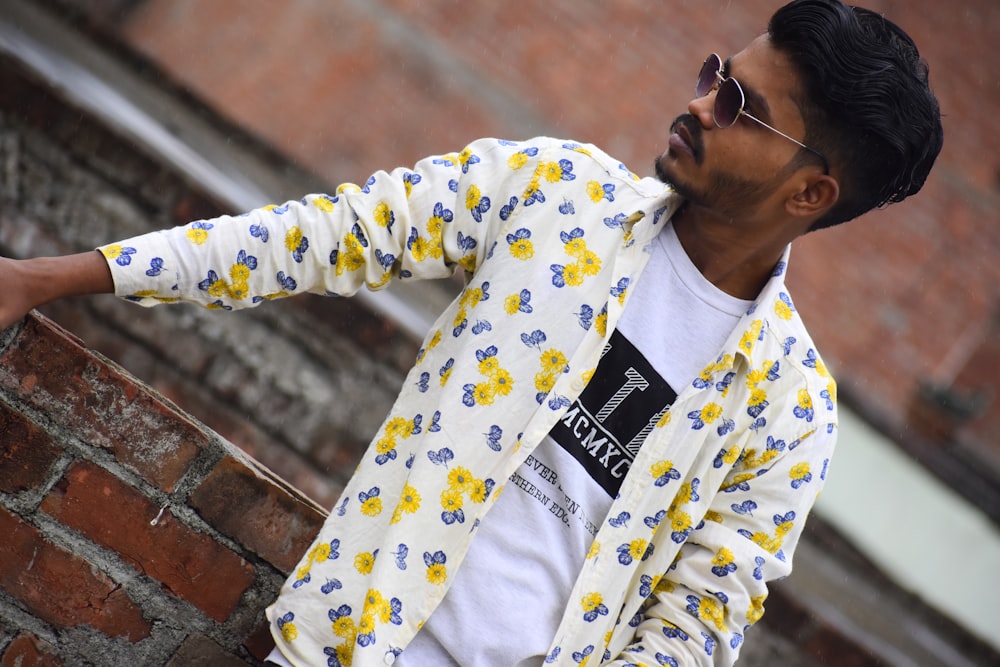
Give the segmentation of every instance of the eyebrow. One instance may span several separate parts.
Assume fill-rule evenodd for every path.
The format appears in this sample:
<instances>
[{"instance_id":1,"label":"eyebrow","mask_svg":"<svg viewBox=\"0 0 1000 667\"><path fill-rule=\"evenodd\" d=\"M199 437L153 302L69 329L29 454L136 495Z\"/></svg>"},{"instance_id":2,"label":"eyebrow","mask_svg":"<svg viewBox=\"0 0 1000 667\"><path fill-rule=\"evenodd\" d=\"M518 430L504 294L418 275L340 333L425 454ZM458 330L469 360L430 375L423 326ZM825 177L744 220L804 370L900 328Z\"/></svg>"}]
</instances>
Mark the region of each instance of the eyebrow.
<instances>
[{"instance_id":1,"label":"eyebrow","mask_svg":"<svg viewBox=\"0 0 1000 667\"><path fill-rule=\"evenodd\" d=\"M742 87L747 104L752 110L752 115L766 122L771 122L770 108L766 98L760 94L754 89L746 84L744 81L739 81L741 89ZM722 77L729 77L732 57L727 57L723 64Z\"/></svg>"}]
</instances>

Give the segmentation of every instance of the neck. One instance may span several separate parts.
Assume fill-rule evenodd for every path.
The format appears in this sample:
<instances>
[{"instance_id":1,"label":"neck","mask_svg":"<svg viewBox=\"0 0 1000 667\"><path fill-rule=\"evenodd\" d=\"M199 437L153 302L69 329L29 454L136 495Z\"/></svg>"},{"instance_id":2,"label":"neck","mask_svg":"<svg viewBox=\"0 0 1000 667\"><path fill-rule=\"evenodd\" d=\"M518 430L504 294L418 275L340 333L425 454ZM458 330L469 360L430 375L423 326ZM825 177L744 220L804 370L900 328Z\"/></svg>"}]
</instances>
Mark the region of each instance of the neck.
<instances>
[{"instance_id":1,"label":"neck","mask_svg":"<svg viewBox=\"0 0 1000 667\"><path fill-rule=\"evenodd\" d=\"M741 299L754 300L770 277L785 248L797 234L790 236L782 225L762 224L758 221L723 218L707 209L688 203L673 216L673 225L679 241L693 263L707 280L726 293Z\"/></svg>"}]
</instances>

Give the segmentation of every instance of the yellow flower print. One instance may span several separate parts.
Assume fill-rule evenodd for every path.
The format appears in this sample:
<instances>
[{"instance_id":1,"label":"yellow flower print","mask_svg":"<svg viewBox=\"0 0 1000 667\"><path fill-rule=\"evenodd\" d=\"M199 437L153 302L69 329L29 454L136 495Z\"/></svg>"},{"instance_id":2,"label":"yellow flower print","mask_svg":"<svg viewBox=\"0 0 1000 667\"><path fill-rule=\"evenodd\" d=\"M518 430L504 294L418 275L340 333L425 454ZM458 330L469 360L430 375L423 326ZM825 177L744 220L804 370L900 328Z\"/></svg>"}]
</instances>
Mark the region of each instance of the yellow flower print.
<instances>
[{"instance_id":1,"label":"yellow flower print","mask_svg":"<svg viewBox=\"0 0 1000 667\"><path fill-rule=\"evenodd\" d=\"M513 379L510 373L503 369L497 369L490 378L489 383L491 393L501 396L505 396L509 395L513 388Z\"/></svg>"},{"instance_id":2,"label":"yellow flower print","mask_svg":"<svg viewBox=\"0 0 1000 667\"><path fill-rule=\"evenodd\" d=\"M713 402L710 402L701 409L697 414L697 419L706 424L711 424L721 415L723 410L721 406Z\"/></svg>"},{"instance_id":3,"label":"yellow flower print","mask_svg":"<svg viewBox=\"0 0 1000 667\"><path fill-rule=\"evenodd\" d=\"M479 382L475 384L471 394L474 404L486 406L491 405L495 402L496 394L490 382Z\"/></svg>"},{"instance_id":4,"label":"yellow flower print","mask_svg":"<svg viewBox=\"0 0 1000 667\"><path fill-rule=\"evenodd\" d=\"M656 424L656 428L662 428L669 424L671 419L671 414L668 408L663 413L660 417Z\"/></svg>"},{"instance_id":5,"label":"yellow flower print","mask_svg":"<svg viewBox=\"0 0 1000 667\"><path fill-rule=\"evenodd\" d=\"M288 622L281 626L281 631L282 637L285 642L291 642L298 637L298 631L296 625L292 622Z\"/></svg>"},{"instance_id":6,"label":"yellow flower print","mask_svg":"<svg viewBox=\"0 0 1000 667\"><path fill-rule=\"evenodd\" d=\"M595 275L600 271L601 263L599 256L595 253L587 249L579 258L577 265L578 265L582 274L586 276L591 276Z\"/></svg>"},{"instance_id":7,"label":"yellow flower print","mask_svg":"<svg viewBox=\"0 0 1000 667\"><path fill-rule=\"evenodd\" d=\"M712 560L713 569L716 567L720 567L726 569L734 563L735 558L731 550L725 547L721 547L716 553Z\"/></svg>"},{"instance_id":8,"label":"yellow flower print","mask_svg":"<svg viewBox=\"0 0 1000 667\"><path fill-rule=\"evenodd\" d=\"M376 619L382 623L389 623L392 613L392 609L390 604L380 592L376 589L369 589L366 595L362 616Z\"/></svg>"},{"instance_id":9,"label":"yellow flower print","mask_svg":"<svg viewBox=\"0 0 1000 667\"><path fill-rule=\"evenodd\" d=\"M360 573L358 574L366 575L370 574L374 566L375 560L375 555L371 552L361 552L354 557L354 567Z\"/></svg>"},{"instance_id":10,"label":"yellow flower print","mask_svg":"<svg viewBox=\"0 0 1000 667\"><path fill-rule=\"evenodd\" d=\"M388 437L398 437L407 438L412 433L414 426L413 420L409 420L402 417L395 417L386 422L385 432Z\"/></svg>"},{"instance_id":11,"label":"yellow flower print","mask_svg":"<svg viewBox=\"0 0 1000 667\"><path fill-rule=\"evenodd\" d=\"M519 294L511 294L504 300L504 310L509 315L513 315L520 310L522 302Z\"/></svg>"},{"instance_id":12,"label":"yellow flower print","mask_svg":"<svg viewBox=\"0 0 1000 667\"><path fill-rule=\"evenodd\" d=\"M357 626L359 634L366 635L374 632L375 628L375 619L369 616L362 615L362 616Z\"/></svg>"},{"instance_id":13,"label":"yellow flower print","mask_svg":"<svg viewBox=\"0 0 1000 667\"><path fill-rule=\"evenodd\" d=\"M689 514L685 512L675 510L669 513L668 518L669 518L672 532L683 534L687 533L691 526L691 519Z\"/></svg>"},{"instance_id":14,"label":"yellow flower print","mask_svg":"<svg viewBox=\"0 0 1000 667\"><path fill-rule=\"evenodd\" d=\"M712 521L719 524L723 523L723 518L722 514L714 510L710 510L706 512L704 519L708 521Z\"/></svg>"},{"instance_id":15,"label":"yellow flower print","mask_svg":"<svg viewBox=\"0 0 1000 667\"><path fill-rule=\"evenodd\" d=\"M365 501L361 503L361 512L366 515L371 517L376 516L382 512L382 500L378 495L373 497L368 497Z\"/></svg>"},{"instance_id":16,"label":"yellow flower print","mask_svg":"<svg viewBox=\"0 0 1000 667\"><path fill-rule=\"evenodd\" d=\"M598 592L592 592L583 596L580 601L581 607L585 613L584 619L590 621L594 620L599 615L606 615L608 610L603 603L603 596Z\"/></svg>"},{"instance_id":17,"label":"yellow flower print","mask_svg":"<svg viewBox=\"0 0 1000 667\"><path fill-rule=\"evenodd\" d=\"M390 437L382 437L377 440L376 445L376 452L380 455L385 455L396 449L396 442L394 438Z\"/></svg>"},{"instance_id":18,"label":"yellow flower print","mask_svg":"<svg viewBox=\"0 0 1000 667\"><path fill-rule=\"evenodd\" d=\"M500 368L498 359L494 356L489 356L481 360L478 364L478 369L481 374L487 376L491 376Z\"/></svg>"},{"instance_id":19,"label":"yellow flower print","mask_svg":"<svg viewBox=\"0 0 1000 667\"><path fill-rule=\"evenodd\" d=\"M324 195L316 197L312 200L312 204L321 211L325 213L329 213L333 211L334 207L334 203L331 198Z\"/></svg>"},{"instance_id":20,"label":"yellow flower print","mask_svg":"<svg viewBox=\"0 0 1000 667\"><path fill-rule=\"evenodd\" d=\"M474 479L471 487L469 491L469 497L472 502L479 504L484 502L489 493L489 489L484 480L478 479Z\"/></svg>"},{"instance_id":21,"label":"yellow flower print","mask_svg":"<svg viewBox=\"0 0 1000 667\"><path fill-rule=\"evenodd\" d=\"M467 209L473 210L478 208L482 197L481 191L477 185L471 184L466 193L465 204Z\"/></svg>"},{"instance_id":22,"label":"yellow flower print","mask_svg":"<svg viewBox=\"0 0 1000 667\"><path fill-rule=\"evenodd\" d=\"M441 494L441 507L447 512L455 512L462 509L464 502L461 490L454 488L445 489Z\"/></svg>"},{"instance_id":23,"label":"yellow flower print","mask_svg":"<svg viewBox=\"0 0 1000 667\"><path fill-rule=\"evenodd\" d=\"M401 519L403 514L413 514L419 510L421 502L421 497L417 489L406 482L401 493L400 500L392 516L391 523L398 523Z\"/></svg>"},{"instance_id":24,"label":"yellow flower print","mask_svg":"<svg viewBox=\"0 0 1000 667\"><path fill-rule=\"evenodd\" d=\"M563 168L559 162L544 162L542 165L544 179L551 183L556 183L563 179Z\"/></svg>"},{"instance_id":25,"label":"yellow flower print","mask_svg":"<svg viewBox=\"0 0 1000 667\"><path fill-rule=\"evenodd\" d=\"M297 226L293 226L287 231L285 238L285 248L290 252L294 252L299 249L300 245L302 244L303 236L301 229Z\"/></svg>"},{"instance_id":26,"label":"yellow flower print","mask_svg":"<svg viewBox=\"0 0 1000 667\"><path fill-rule=\"evenodd\" d=\"M442 338L442 330L437 329L426 345L418 354L416 360L417 364L421 362L428 352L432 351L440 342Z\"/></svg>"},{"instance_id":27,"label":"yellow flower print","mask_svg":"<svg viewBox=\"0 0 1000 667\"><path fill-rule=\"evenodd\" d=\"M534 254L533 243L529 238L519 238L510 244L510 251L512 256L520 260L527 260L532 258Z\"/></svg>"},{"instance_id":28,"label":"yellow flower print","mask_svg":"<svg viewBox=\"0 0 1000 667\"><path fill-rule=\"evenodd\" d=\"M430 583L438 585L445 583L447 576L447 571L446 564L447 558L445 553L439 550L433 553L428 551L423 553L423 558L426 568L426 578Z\"/></svg>"},{"instance_id":29,"label":"yellow flower print","mask_svg":"<svg viewBox=\"0 0 1000 667\"><path fill-rule=\"evenodd\" d=\"M759 388L753 388L747 402L748 407L754 408L763 405L767 402L767 392Z\"/></svg>"},{"instance_id":30,"label":"yellow flower print","mask_svg":"<svg viewBox=\"0 0 1000 667\"><path fill-rule=\"evenodd\" d=\"M527 163L529 156L521 150L508 158L507 165L512 170L517 170L523 167Z\"/></svg>"},{"instance_id":31,"label":"yellow flower print","mask_svg":"<svg viewBox=\"0 0 1000 667\"><path fill-rule=\"evenodd\" d=\"M361 190L360 186L352 183L343 183L336 188L336 194L352 194L360 192Z\"/></svg>"},{"instance_id":32,"label":"yellow flower print","mask_svg":"<svg viewBox=\"0 0 1000 667\"><path fill-rule=\"evenodd\" d=\"M587 183L586 192L592 202L597 203L601 201L605 196L605 192L602 186L598 181L592 180Z\"/></svg>"},{"instance_id":33,"label":"yellow flower print","mask_svg":"<svg viewBox=\"0 0 1000 667\"><path fill-rule=\"evenodd\" d=\"M462 466L457 466L448 473L448 482L451 489L463 494L470 492L476 481L468 469Z\"/></svg>"},{"instance_id":34,"label":"yellow flower print","mask_svg":"<svg viewBox=\"0 0 1000 667\"><path fill-rule=\"evenodd\" d=\"M535 388L540 392L547 393L554 388L556 378L550 373L544 371L536 374L534 380Z\"/></svg>"},{"instance_id":35,"label":"yellow flower print","mask_svg":"<svg viewBox=\"0 0 1000 667\"><path fill-rule=\"evenodd\" d=\"M354 620L349 616L339 616L332 624L332 630L335 635L342 638L348 639L353 643L357 633L357 628Z\"/></svg>"},{"instance_id":36,"label":"yellow flower print","mask_svg":"<svg viewBox=\"0 0 1000 667\"><path fill-rule=\"evenodd\" d=\"M601 544L596 540L594 540L591 545L586 556L586 559L591 559L597 556L600 552L601 548Z\"/></svg>"},{"instance_id":37,"label":"yellow flower print","mask_svg":"<svg viewBox=\"0 0 1000 667\"><path fill-rule=\"evenodd\" d=\"M711 597L703 597L697 605L697 612L699 617L703 620L712 622L719 631L725 630L724 617L724 609L719 601Z\"/></svg>"},{"instance_id":38,"label":"yellow flower print","mask_svg":"<svg viewBox=\"0 0 1000 667\"><path fill-rule=\"evenodd\" d=\"M780 319L787 320L791 319L793 312L792 308L781 299L775 301L774 308L775 313Z\"/></svg>"},{"instance_id":39,"label":"yellow flower print","mask_svg":"<svg viewBox=\"0 0 1000 667\"><path fill-rule=\"evenodd\" d=\"M595 317L594 324L595 328L598 333L602 338L606 336L607 328L607 318L608 316L606 311L600 313Z\"/></svg>"},{"instance_id":40,"label":"yellow flower print","mask_svg":"<svg viewBox=\"0 0 1000 667\"><path fill-rule=\"evenodd\" d=\"M646 540L641 538L637 538L629 543L628 551L630 556L635 559L641 559L644 554L645 554L648 544Z\"/></svg>"},{"instance_id":41,"label":"yellow flower print","mask_svg":"<svg viewBox=\"0 0 1000 667\"><path fill-rule=\"evenodd\" d=\"M394 221L394 213L391 209L388 204L384 202L380 202L375 208L373 212L373 216L377 224L390 230Z\"/></svg>"},{"instance_id":42,"label":"yellow flower print","mask_svg":"<svg viewBox=\"0 0 1000 667\"><path fill-rule=\"evenodd\" d=\"M578 257L584 254L587 250L586 243L583 238L576 237L571 239L564 244L564 251L572 257Z\"/></svg>"},{"instance_id":43,"label":"yellow flower print","mask_svg":"<svg viewBox=\"0 0 1000 667\"><path fill-rule=\"evenodd\" d=\"M768 594L764 593L763 595L751 597L751 605L746 614L747 620L749 624L753 625L763 617L764 613L764 602Z\"/></svg>"},{"instance_id":44,"label":"yellow flower print","mask_svg":"<svg viewBox=\"0 0 1000 667\"><path fill-rule=\"evenodd\" d=\"M207 230L201 227L192 227L187 230L186 235L189 240L196 245L203 245L208 239L208 234Z\"/></svg>"},{"instance_id":45,"label":"yellow flower print","mask_svg":"<svg viewBox=\"0 0 1000 667\"><path fill-rule=\"evenodd\" d=\"M568 362L565 354L555 348L551 348L541 355L541 362L543 371L553 374L559 374L563 372Z\"/></svg>"},{"instance_id":46,"label":"yellow flower print","mask_svg":"<svg viewBox=\"0 0 1000 667\"><path fill-rule=\"evenodd\" d=\"M578 286L583 283L584 275L582 268L579 264L574 262L565 266L562 275L565 285L570 286Z\"/></svg>"},{"instance_id":47,"label":"yellow flower print","mask_svg":"<svg viewBox=\"0 0 1000 667\"><path fill-rule=\"evenodd\" d=\"M744 332L739 343L739 349L748 355L750 355L760 335L763 324L762 320L756 320L751 325L749 329Z\"/></svg>"},{"instance_id":48,"label":"yellow flower print","mask_svg":"<svg viewBox=\"0 0 1000 667\"><path fill-rule=\"evenodd\" d=\"M411 241L409 247L410 253L414 260L418 262L422 262L432 255L435 249L431 242L423 237L418 236ZM440 251L441 248L436 249Z\"/></svg>"}]
</instances>

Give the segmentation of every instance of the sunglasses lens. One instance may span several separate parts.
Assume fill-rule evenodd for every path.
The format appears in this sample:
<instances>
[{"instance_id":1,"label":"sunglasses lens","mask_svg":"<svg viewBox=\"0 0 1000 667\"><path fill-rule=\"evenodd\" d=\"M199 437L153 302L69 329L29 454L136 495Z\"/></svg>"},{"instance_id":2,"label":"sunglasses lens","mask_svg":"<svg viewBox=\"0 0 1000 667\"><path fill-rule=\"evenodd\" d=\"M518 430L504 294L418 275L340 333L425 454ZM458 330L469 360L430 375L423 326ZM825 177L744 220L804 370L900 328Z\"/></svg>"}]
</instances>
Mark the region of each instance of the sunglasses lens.
<instances>
[{"instance_id":1,"label":"sunglasses lens","mask_svg":"<svg viewBox=\"0 0 1000 667\"><path fill-rule=\"evenodd\" d=\"M721 62L719 58L716 54L711 54L704 62L698 77L696 84L696 93L698 97L702 97L712 90L716 83L721 66Z\"/></svg>"},{"instance_id":2,"label":"sunglasses lens","mask_svg":"<svg viewBox=\"0 0 1000 667\"><path fill-rule=\"evenodd\" d=\"M721 128L728 128L735 123L743 107L744 97L742 90L736 80L731 78L725 80L720 86L716 95L714 109L714 118L717 125Z\"/></svg>"}]
</instances>

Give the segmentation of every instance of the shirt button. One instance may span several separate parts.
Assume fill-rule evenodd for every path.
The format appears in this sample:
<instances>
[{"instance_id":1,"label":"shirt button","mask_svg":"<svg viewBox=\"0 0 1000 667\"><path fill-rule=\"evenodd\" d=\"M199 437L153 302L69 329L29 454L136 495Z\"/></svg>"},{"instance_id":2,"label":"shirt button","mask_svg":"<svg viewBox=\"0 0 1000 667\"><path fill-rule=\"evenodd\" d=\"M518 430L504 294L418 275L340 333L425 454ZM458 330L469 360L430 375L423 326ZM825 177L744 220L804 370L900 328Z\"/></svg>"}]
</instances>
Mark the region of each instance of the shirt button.
<instances>
[{"instance_id":1,"label":"shirt button","mask_svg":"<svg viewBox=\"0 0 1000 667\"><path fill-rule=\"evenodd\" d=\"M576 378L571 382L571 387L575 392L579 392L583 390L583 382L581 378Z\"/></svg>"},{"instance_id":2,"label":"shirt button","mask_svg":"<svg viewBox=\"0 0 1000 667\"><path fill-rule=\"evenodd\" d=\"M392 665L395 661L396 657L394 653L390 651L384 655L384 663L387 665Z\"/></svg>"}]
</instances>

